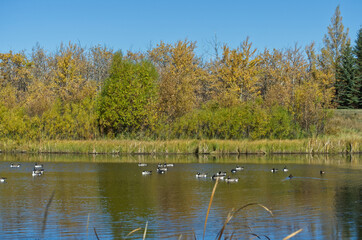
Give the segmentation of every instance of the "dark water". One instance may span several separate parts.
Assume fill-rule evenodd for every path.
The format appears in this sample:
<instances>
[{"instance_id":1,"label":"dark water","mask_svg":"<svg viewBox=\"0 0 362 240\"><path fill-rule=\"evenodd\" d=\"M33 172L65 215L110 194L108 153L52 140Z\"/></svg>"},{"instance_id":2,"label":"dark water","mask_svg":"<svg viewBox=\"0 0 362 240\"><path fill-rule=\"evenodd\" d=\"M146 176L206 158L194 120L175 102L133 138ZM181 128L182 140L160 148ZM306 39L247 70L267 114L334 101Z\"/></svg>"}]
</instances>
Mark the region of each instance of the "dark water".
<instances>
[{"instance_id":1,"label":"dark water","mask_svg":"<svg viewBox=\"0 0 362 240\"><path fill-rule=\"evenodd\" d=\"M205 239L215 239L229 212L250 203L260 203L272 211L273 215L258 205L252 205L240 211L228 224L223 236L241 239L249 239L258 236L262 239L281 239L298 230L303 229L294 239L362 239L362 156L328 156L288 156L218 157L206 156L199 158L192 156L171 156L167 157L137 156L40 155L10 155L0 154L0 177L7 177L7 183L0 183L0 239L37 239L41 238L96 239L95 230L100 239L117 239L124 238L133 230L141 228L128 236L128 239L142 239L145 227L147 223L146 239L157 239L161 238L174 239L195 239L202 239L206 213L215 182L210 179L196 179L195 174L199 171L211 174L220 171L227 171L229 175L240 178L238 183L219 182L215 193L206 228ZM158 162L171 162L176 164L165 174L157 174L155 170ZM34 178L31 173L35 162L44 163L45 175ZM229 171L237 165L246 167L243 171L233 174ZM269 170L274 167L282 170L285 165L290 169L287 173L281 171L273 173ZM153 176L142 176L141 170L153 170ZM21 168L10 168L10 162L21 162ZM137 162L147 162L150 166L143 168L137 167ZM45 217L48 202L54 190L54 195ZM320 176L320 170L324 170L325 174ZM289 174L293 175L293 179L288 179Z\"/></svg>"}]
</instances>

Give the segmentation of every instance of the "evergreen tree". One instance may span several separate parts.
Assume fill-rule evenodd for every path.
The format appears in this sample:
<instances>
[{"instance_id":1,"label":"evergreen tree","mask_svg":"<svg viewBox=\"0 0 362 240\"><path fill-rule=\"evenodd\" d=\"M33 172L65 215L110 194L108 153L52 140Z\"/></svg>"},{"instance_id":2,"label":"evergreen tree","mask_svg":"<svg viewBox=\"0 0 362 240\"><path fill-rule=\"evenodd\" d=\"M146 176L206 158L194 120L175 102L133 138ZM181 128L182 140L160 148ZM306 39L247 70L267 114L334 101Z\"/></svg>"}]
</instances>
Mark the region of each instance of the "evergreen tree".
<instances>
[{"instance_id":1,"label":"evergreen tree","mask_svg":"<svg viewBox=\"0 0 362 240\"><path fill-rule=\"evenodd\" d=\"M342 52L346 45L350 40L348 36L349 29L344 30L344 26L342 22L342 18L339 6L337 7L334 14L331 19L331 23L328 27L328 33L325 35L323 40L324 46L321 51L320 61L323 68L325 72L333 73L333 76L336 72L336 70L340 62L340 59Z\"/></svg>"},{"instance_id":2,"label":"evergreen tree","mask_svg":"<svg viewBox=\"0 0 362 240\"><path fill-rule=\"evenodd\" d=\"M357 76L357 79L359 87L359 97L358 95L359 103L359 108L362 108L362 28L360 28L357 35L356 44L354 48L354 53L356 57Z\"/></svg>"},{"instance_id":3,"label":"evergreen tree","mask_svg":"<svg viewBox=\"0 0 362 240\"><path fill-rule=\"evenodd\" d=\"M339 108L358 108L359 99L358 98L359 92L359 88L357 80L357 74L356 63L355 59L353 55L352 48L348 42L342 53L340 65L337 66L336 75L336 84L335 82L336 90L336 101L339 105Z\"/></svg>"}]
</instances>

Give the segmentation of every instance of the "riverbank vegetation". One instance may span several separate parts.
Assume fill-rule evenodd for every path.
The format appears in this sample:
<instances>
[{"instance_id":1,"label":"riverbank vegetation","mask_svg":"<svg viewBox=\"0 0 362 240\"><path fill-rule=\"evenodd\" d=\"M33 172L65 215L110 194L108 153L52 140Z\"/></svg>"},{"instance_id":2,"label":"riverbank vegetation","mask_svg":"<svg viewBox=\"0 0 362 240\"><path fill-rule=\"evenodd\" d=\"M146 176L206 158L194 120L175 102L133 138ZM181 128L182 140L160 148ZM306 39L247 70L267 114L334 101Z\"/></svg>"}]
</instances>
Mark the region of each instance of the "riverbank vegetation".
<instances>
[{"instance_id":1,"label":"riverbank vegetation","mask_svg":"<svg viewBox=\"0 0 362 240\"><path fill-rule=\"evenodd\" d=\"M333 108L361 108L361 81L362 77L361 52L362 31L360 29L355 45L351 45L348 35L348 29L344 30L338 6L324 39L324 47L318 51L312 43L304 48L297 45L284 50L272 49L256 50L248 38L235 49L218 42L216 38L212 41L214 53L210 60L196 56L197 43L187 40L169 44L162 42L145 52L122 52L99 46L87 49L75 43L61 44L56 52L50 53L38 45L33 48L30 55L23 52L0 53L0 150L5 151L114 153L218 153L331 152L361 152L360 119L348 130L342 125L346 122L338 115L333 118Z\"/></svg>"}]
</instances>

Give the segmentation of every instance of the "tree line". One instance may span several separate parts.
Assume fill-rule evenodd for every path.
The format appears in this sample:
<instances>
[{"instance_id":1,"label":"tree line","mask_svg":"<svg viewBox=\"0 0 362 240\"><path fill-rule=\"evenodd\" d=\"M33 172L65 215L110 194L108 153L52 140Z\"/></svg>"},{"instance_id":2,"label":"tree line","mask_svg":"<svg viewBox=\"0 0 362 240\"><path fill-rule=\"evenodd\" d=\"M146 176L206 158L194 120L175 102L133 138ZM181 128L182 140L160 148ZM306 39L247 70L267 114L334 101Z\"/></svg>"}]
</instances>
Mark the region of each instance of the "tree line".
<instances>
[{"instance_id":1,"label":"tree line","mask_svg":"<svg viewBox=\"0 0 362 240\"><path fill-rule=\"evenodd\" d=\"M344 29L338 6L324 39L324 47L317 51L313 42L304 48L297 45L291 48L257 51L248 38L237 47L233 49L226 44L221 44L215 38L212 44L215 56L205 60L197 56L196 51L197 47L196 42L185 40L170 44L162 42L145 52L117 51L101 46L95 46L87 49L75 43L61 44L54 53L50 53L37 44L28 55L23 52L0 53L0 138L23 139L90 139L108 137L116 137L160 139L187 138L253 139L268 138L297 138L324 133L329 114L327 110L334 107L345 108L361 108L361 102L362 52L361 28L359 32L355 45L351 46L348 31Z\"/></svg>"}]
</instances>

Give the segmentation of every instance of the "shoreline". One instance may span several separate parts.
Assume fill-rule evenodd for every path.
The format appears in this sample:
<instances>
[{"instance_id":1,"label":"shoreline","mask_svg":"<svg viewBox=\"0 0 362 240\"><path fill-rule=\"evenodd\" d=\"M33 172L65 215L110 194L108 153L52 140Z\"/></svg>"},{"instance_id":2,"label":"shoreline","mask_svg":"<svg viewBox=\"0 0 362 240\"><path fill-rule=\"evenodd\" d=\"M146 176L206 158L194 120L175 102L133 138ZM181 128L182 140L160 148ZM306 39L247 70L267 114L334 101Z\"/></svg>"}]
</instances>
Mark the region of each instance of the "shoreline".
<instances>
[{"instance_id":1,"label":"shoreline","mask_svg":"<svg viewBox=\"0 0 362 240\"><path fill-rule=\"evenodd\" d=\"M155 140L150 141L140 140L107 140L103 139L99 140L49 140L33 142L23 142L11 140L0 140L0 153L29 153L58 154L88 154L99 155L103 154L118 155L128 154L137 155L270 155L318 154L362 154L362 137L350 136L348 137L328 137L285 140L219 140L215 139L211 140L169 140L165 141Z\"/></svg>"}]
</instances>

